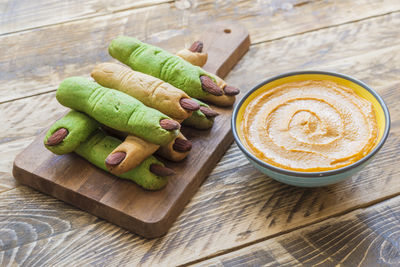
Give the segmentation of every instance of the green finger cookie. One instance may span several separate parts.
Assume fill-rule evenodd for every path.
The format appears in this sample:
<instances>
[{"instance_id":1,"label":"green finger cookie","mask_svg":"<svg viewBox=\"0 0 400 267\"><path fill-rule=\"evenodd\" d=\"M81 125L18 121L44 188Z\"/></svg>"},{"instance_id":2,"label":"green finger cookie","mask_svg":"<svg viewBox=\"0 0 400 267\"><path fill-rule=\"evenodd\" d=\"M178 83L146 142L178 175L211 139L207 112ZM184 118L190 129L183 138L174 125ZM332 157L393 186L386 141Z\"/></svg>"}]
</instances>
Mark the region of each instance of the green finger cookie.
<instances>
[{"instance_id":1,"label":"green finger cookie","mask_svg":"<svg viewBox=\"0 0 400 267\"><path fill-rule=\"evenodd\" d=\"M129 133L152 143L160 145L165 145L172 141L180 132L177 130L165 130L160 125L161 120L170 118L157 110L150 108L146 106L136 99L126 94L113 89L105 88L94 82L82 77L72 77L64 80L60 85L57 91L56 98L63 105L68 107L85 113L101 123L117 130Z\"/></svg>"},{"instance_id":2,"label":"green finger cookie","mask_svg":"<svg viewBox=\"0 0 400 267\"><path fill-rule=\"evenodd\" d=\"M108 171L105 165L105 160L112 151L122 143L119 139L106 135L102 130L98 130L92 135L75 150L76 153L98 167L108 172ZM156 190L165 186L169 178L157 176L150 171L150 165L155 164L164 165L153 156L150 156L139 165L133 169L118 176L118 177L131 180L147 190Z\"/></svg>"},{"instance_id":3,"label":"green finger cookie","mask_svg":"<svg viewBox=\"0 0 400 267\"><path fill-rule=\"evenodd\" d=\"M210 77L215 82L216 82L215 78L209 73L204 71L202 68L195 66L179 57L172 54L157 47L147 44L141 42L135 38L124 36L120 36L113 40L109 46L109 52L111 56L129 66L133 69L158 78L182 90L192 97L203 99L210 94L204 91L201 84L200 76L205 75Z\"/></svg>"},{"instance_id":4,"label":"green finger cookie","mask_svg":"<svg viewBox=\"0 0 400 267\"><path fill-rule=\"evenodd\" d=\"M72 152L83 142L87 139L89 135L97 129L100 125L100 124L86 115L76 111L72 110L62 118L53 124L46 134L44 141L46 148L47 148L54 153L60 155ZM57 145L46 145L50 136L52 136L55 132L62 128L67 129L67 134L65 138Z\"/></svg>"},{"instance_id":5,"label":"green finger cookie","mask_svg":"<svg viewBox=\"0 0 400 267\"><path fill-rule=\"evenodd\" d=\"M214 118L208 118L200 109L198 110L193 112L191 116L186 119L181 123L184 125L191 126L191 127L202 130L208 129L212 127L214 122ZM206 104L196 99L192 98L193 100L197 102L202 106L209 108L209 105Z\"/></svg>"}]
</instances>

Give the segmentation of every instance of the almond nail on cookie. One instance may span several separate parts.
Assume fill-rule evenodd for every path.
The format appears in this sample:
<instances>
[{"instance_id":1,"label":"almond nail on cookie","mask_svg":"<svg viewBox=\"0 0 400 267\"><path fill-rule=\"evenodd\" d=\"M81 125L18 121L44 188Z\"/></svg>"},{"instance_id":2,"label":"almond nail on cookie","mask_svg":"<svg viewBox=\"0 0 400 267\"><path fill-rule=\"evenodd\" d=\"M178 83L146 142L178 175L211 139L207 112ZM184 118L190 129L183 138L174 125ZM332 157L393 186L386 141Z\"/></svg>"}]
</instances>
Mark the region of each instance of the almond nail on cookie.
<instances>
[{"instance_id":1,"label":"almond nail on cookie","mask_svg":"<svg viewBox=\"0 0 400 267\"><path fill-rule=\"evenodd\" d=\"M206 64L208 58L208 54L202 52L203 48L203 42L199 41L197 41L193 43L189 49L183 49L177 52L176 55L187 61L193 65L197 66L202 67Z\"/></svg>"},{"instance_id":2,"label":"almond nail on cookie","mask_svg":"<svg viewBox=\"0 0 400 267\"><path fill-rule=\"evenodd\" d=\"M72 152L83 142L87 139L89 135L97 129L100 125L100 124L86 115L82 113L77 111L72 110L63 117L57 121L51 126L46 135L44 141L45 146L51 151L56 154L60 155Z\"/></svg>"},{"instance_id":3,"label":"almond nail on cookie","mask_svg":"<svg viewBox=\"0 0 400 267\"><path fill-rule=\"evenodd\" d=\"M195 41L188 50L192 52L194 52L201 53L203 49L204 44L203 43L202 41Z\"/></svg>"},{"instance_id":4,"label":"almond nail on cookie","mask_svg":"<svg viewBox=\"0 0 400 267\"><path fill-rule=\"evenodd\" d=\"M207 118L211 118L215 117L219 115L219 113L215 111L210 108L205 106L201 106L200 109L200 110Z\"/></svg>"},{"instance_id":5,"label":"almond nail on cookie","mask_svg":"<svg viewBox=\"0 0 400 267\"><path fill-rule=\"evenodd\" d=\"M66 137L69 133L69 131L65 128L61 128L56 131L49 137L45 143L45 145L50 146L54 146L60 144Z\"/></svg>"},{"instance_id":6,"label":"almond nail on cookie","mask_svg":"<svg viewBox=\"0 0 400 267\"><path fill-rule=\"evenodd\" d=\"M162 157L172 161L177 162L181 161L186 158L192 148L192 142L188 140L180 133L177 138L168 144L164 146L162 146L157 150L156 154L162 156Z\"/></svg>"},{"instance_id":7,"label":"almond nail on cookie","mask_svg":"<svg viewBox=\"0 0 400 267\"><path fill-rule=\"evenodd\" d=\"M219 113L211 109L210 106L198 100L193 99L200 104L200 109L192 113L192 114L193 115L186 119L182 122L183 125L190 126L197 129L203 130L208 129L212 127L214 122L214 118L219 115Z\"/></svg>"}]
</instances>

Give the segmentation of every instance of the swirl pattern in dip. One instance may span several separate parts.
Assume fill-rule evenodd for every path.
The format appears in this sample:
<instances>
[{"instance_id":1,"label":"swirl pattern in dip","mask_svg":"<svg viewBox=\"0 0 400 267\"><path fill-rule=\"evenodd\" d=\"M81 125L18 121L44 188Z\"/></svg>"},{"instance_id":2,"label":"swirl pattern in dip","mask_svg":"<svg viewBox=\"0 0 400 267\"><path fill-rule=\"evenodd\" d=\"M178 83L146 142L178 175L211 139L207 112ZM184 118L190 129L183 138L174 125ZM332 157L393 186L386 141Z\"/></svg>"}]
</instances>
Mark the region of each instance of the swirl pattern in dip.
<instances>
[{"instance_id":1,"label":"swirl pattern in dip","mask_svg":"<svg viewBox=\"0 0 400 267\"><path fill-rule=\"evenodd\" d=\"M279 86L265 92L253 99L246 108L243 119L240 126L242 131L241 139L245 141L245 146L258 158L272 165L291 170L312 172L336 169L350 164L362 158L372 150L377 140L377 124L374 111L371 103L357 95L350 89L336 83L328 81L310 80L306 81L287 83Z\"/></svg>"}]
</instances>

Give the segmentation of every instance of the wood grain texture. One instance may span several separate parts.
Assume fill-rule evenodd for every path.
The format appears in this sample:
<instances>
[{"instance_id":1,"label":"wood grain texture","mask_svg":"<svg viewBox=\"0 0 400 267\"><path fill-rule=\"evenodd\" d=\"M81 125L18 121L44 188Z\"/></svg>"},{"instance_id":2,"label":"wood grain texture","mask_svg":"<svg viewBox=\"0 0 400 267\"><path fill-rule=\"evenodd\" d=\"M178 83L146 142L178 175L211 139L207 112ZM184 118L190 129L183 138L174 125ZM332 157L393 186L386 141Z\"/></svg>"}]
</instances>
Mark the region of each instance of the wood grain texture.
<instances>
[{"instance_id":1,"label":"wood grain texture","mask_svg":"<svg viewBox=\"0 0 400 267\"><path fill-rule=\"evenodd\" d=\"M174 0L150 0L128 1L129 0L105 1L92 0L86 1L79 1L75 0L69 1L39 0L32 1L28 0L4 0L0 2L0 35L41 27L48 25L70 21L85 18L107 14L123 10L145 7L162 3L172 2Z\"/></svg>"},{"instance_id":2,"label":"wood grain texture","mask_svg":"<svg viewBox=\"0 0 400 267\"><path fill-rule=\"evenodd\" d=\"M231 27L236 23L232 21L218 22L215 27L210 27L206 34L204 34L199 39L203 41L204 45L203 51L208 54L208 59L206 63L203 67L204 69L221 77L226 77L248 50L250 46L250 38L247 30L243 27ZM234 42L230 42L228 38L233 38ZM215 49L210 49L211 46Z\"/></svg>"},{"instance_id":3,"label":"wood grain texture","mask_svg":"<svg viewBox=\"0 0 400 267\"><path fill-rule=\"evenodd\" d=\"M337 217L258 243L228 254L199 263L192 266L274 266L400 266L400 196L364 209L360 209L345 215Z\"/></svg>"},{"instance_id":4,"label":"wood grain texture","mask_svg":"<svg viewBox=\"0 0 400 267\"><path fill-rule=\"evenodd\" d=\"M221 109L213 107L220 115L215 119L213 128L205 132L189 128L183 128L182 132L192 143L193 149L184 161L177 163L167 162L167 166L173 169L175 173L169 180L165 188L155 192L146 191L130 181L124 180L103 171L75 154L57 156L46 149L43 144L44 132L16 157L13 168L13 175L17 181L62 200L95 215L148 238L158 237L165 234L199 186L208 175L233 141L233 137L230 130L230 120L232 108ZM209 65L213 71L226 74L246 52L249 48L250 43L248 32L239 25L231 23L215 24L210 30L206 30L207 37L204 41L205 50L213 54L219 53L220 57L212 57L204 67L207 71ZM230 46L221 51L219 46L229 42ZM230 30L229 34L224 31L228 26Z\"/></svg>"},{"instance_id":5,"label":"wood grain texture","mask_svg":"<svg viewBox=\"0 0 400 267\"><path fill-rule=\"evenodd\" d=\"M238 21L249 30L253 43L257 43L311 31L324 27L351 22L400 10L400 2L396 0L373 1L369 0L349 1L303 1L299 0L275 1L241 1L233 3L232 1L213 1L194 1L192 6L187 9L179 9L173 4L164 4L131 10L45 27L38 29L0 37L0 46L7 48L7 53L0 53L0 86L5 89L0 91L0 103L6 101L55 90L59 83L66 77L88 73L97 63L111 60L106 48L111 39L118 35L123 34L134 36L144 41L158 45L174 53L183 46L187 47L200 36L206 26L217 21L229 19Z\"/></svg>"},{"instance_id":6,"label":"wood grain texture","mask_svg":"<svg viewBox=\"0 0 400 267\"><path fill-rule=\"evenodd\" d=\"M0 162L0 193L9 190L18 186L18 184L12 175L11 171L13 164L8 158L14 158L24 149L36 138L32 137L29 137L27 138L20 139L13 141L11 141L1 145Z\"/></svg>"},{"instance_id":7,"label":"wood grain texture","mask_svg":"<svg viewBox=\"0 0 400 267\"><path fill-rule=\"evenodd\" d=\"M264 79L279 73L296 69L316 69L327 68L352 75L365 81L380 93L388 104L392 117L391 135L382 150L365 170L348 180L337 185L318 189L303 189L286 186L270 180L252 168L235 145L229 149L165 237L148 241L101 220L94 223L45 236L40 239L32 238L30 242L5 250L2 263L17 263L59 265L70 266L79 263L98 265L133 265L139 263L149 266L182 264L214 256L292 229L313 223L322 219L377 202L398 194L400 190L397 180L400 174L396 167L399 160L400 128L399 84L398 79L400 71L398 56L400 14L391 14L381 17L298 35L252 46L249 52L228 76L227 81L245 91ZM0 104L0 118L4 130L0 135L13 137L14 141L0 144L1 152L11 144L36 135L57 117L54 111L60 108L52 96L41 95L32 97L21 105L18 114L4 113L4 106L10 111L13 102ZM55 207L43 205L47 200L36 197L42 195L24 187L20 186L4 193L7 199L10 193L18 195L13 211L7 211L2 219L8 222L9 228L16 231L18 226L14 224L16 214L28 204L33 203L38 214L43 207L61 215L71 207L62 203ZM37 112L38 105L47 116L30 114ZM83 218L92 216L84 212L79 212ZM5 157L9 165L13 159ZM26 115L30 118L19 123ZM33 220L31 228L37 223ZM71 225L76 220L71 218ZM49 222L50 227L56 226Z\"/></svg>"}]
</instances>

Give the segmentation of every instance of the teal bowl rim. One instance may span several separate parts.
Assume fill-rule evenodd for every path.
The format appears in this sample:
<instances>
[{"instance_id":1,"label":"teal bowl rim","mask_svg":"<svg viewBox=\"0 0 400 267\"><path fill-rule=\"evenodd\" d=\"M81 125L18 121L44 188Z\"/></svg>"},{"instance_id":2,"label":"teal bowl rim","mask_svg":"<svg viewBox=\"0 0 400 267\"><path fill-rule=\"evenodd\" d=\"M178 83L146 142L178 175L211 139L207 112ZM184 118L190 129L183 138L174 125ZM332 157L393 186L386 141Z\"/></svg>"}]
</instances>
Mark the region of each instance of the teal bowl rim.
<instances>
[{"instance_id":1,"label":"teal bowl rim","mask_svg":"<svg viewBox=\"0 0 400 267\"><path fill-rule=\"evenodd\" d=\"M343 173L352 168L354 168L362 164L375 155L381 148L387 139L390 129L390 115L387 106L382 98L371 88L363 82L347 75L335 72L321 71L294 71L274 76L257 85L244 95L234 108L231 120L231 127L235 142L243 153L257 164L263 167L282 174L290 176L303 177L324 177ZM288 170L271 165L259 159L247 150L247 149L241 142L236 129L236 119L240 108L248 96L266 84L278 79L296 75L304 75L307 74L319 74L331 76L334 76L348 80L357 84L364 88L368 91L376 98L383 110L385 118L385 127L383 135L377 146L368 154L361 159L349 165L336 169L327 171L315 172L304 172Z\"/></svg>"}]
</instances>

